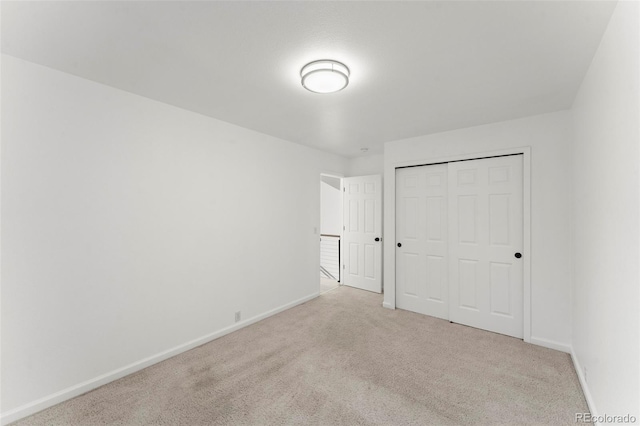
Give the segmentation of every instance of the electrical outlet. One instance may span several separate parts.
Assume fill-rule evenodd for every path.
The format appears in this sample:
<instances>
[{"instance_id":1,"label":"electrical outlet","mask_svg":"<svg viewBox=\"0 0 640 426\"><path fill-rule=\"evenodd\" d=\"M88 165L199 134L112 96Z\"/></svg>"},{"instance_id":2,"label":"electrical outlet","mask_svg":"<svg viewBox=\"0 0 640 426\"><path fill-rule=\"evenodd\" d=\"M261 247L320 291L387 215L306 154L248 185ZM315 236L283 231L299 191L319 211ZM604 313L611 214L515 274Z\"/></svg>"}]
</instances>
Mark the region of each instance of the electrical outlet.
<instances>
[{"instance_id":1,"label":"electrical outlet","mask_svg":"<svg viewBox=\"0 0 640 426\"><path fill-rule=\"evenodd\" d=\"M235 313L235 321L236 323L240 321L241 319L241 311L239 311Z\"/></svg>"},{"instance_id":2,"label":"electrical outlet","mask_svg":"<svg viewBox=\"0 0 640 426\"><path fill-rule=\"evenodd\" d=\"M586 366L583 366L583 375L585 382L588 382L587 370Z\"/></svg>"}]
</instances>

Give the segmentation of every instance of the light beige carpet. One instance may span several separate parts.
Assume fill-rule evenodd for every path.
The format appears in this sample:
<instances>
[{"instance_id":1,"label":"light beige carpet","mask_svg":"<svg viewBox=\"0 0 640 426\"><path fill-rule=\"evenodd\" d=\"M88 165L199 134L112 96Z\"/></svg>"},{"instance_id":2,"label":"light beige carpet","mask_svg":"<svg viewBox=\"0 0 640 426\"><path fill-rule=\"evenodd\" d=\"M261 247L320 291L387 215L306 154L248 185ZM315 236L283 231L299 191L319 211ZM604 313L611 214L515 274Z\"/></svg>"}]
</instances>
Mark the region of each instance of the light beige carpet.
<instances>
[{"instance_id":1,"label":"light beige carpet","mask_svg":"<svg viewBox=\"0 0 640 426\"><path fill-rule=\"evenodd\" d=\"M569 357L564 353L523 343L519 340L404 311L383 309L381 295L341 286L309 302L39 413L18 423L22 425L220 425L372 425L525 424L574 424L574 413L588 411Z\"/></svg>"}]
</instances>

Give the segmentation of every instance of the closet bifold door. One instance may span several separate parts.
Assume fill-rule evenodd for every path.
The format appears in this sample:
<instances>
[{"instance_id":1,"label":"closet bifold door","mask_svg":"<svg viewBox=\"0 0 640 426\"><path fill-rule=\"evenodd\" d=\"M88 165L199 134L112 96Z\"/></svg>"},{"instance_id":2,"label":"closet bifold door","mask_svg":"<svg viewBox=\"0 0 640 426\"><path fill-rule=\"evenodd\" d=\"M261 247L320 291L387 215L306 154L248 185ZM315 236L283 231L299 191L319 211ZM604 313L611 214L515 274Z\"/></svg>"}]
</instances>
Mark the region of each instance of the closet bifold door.
<instances>
[{"instance_id":1,"label":"closet bifold door","mask_svg":"<svg viewBox=\"0 0 640 426\"><path fill-rule=\"evenodd\" d=\"M447 212L447 164L425 166L396 169L396 307L448 320L449 301L448 297Z\"/></svg>"},{"instance_id":2,"label":"closet bifold door","mask_svg":"<svg viewBox=\"0 0 640 426\"><path fill-rule=\"evenodd\" d=\"M448 167L449 235L449 317L451 321L519 338L523 338L523 198L522 155L515 155L449 163Z\"/></svg>"}]
</instances>

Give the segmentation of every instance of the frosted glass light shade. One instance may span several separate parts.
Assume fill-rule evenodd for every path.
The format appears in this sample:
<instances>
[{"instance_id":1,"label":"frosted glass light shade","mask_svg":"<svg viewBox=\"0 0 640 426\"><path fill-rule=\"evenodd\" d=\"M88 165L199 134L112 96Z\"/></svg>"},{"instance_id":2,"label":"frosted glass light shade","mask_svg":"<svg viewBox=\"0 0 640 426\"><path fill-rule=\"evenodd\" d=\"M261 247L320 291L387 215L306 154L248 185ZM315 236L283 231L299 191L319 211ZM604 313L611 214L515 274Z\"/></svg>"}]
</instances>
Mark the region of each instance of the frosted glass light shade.
<instances>
[{"instance_id":1,"label":"frosted glass light shade","mask_svg":"<svg viewBox=\"0 0 640 426\"><path fill-rule=\"evenodd\" d=\"M317 93L331 93L339 91L343 89L348 85L350 72L349 68L345 65L339 62L331 60L318 60L310 63L304 66L300 72L302 85L309 91Z\"/></svg>"}]
</instances>

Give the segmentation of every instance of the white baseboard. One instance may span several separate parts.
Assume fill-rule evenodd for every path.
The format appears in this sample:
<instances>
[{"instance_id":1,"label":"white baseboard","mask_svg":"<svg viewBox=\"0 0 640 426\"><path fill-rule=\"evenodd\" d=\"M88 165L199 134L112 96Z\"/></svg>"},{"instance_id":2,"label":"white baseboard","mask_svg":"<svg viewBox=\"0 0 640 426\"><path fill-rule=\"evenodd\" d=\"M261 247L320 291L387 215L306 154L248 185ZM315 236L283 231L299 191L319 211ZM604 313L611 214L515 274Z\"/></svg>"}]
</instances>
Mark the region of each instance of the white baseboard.
<instances>
[{"instance_id":1,"label":"white baseboard","mask_svg":"<svg viewBox=\"0 0 640 426\"><path fill-rule=\"evenodd\" d=\"M572 347L571 348L570 354L575 369L584 395L590 412L593 418L598 416L596 408L586 380L583 373L583 369ZM599 424L596 421L595 424Z\"/></svg>"},{"instance_id":2,"label":"white baseboard","mask_svg":"<svg viewBox=\"0 0 640 426\"><path fill-rule=\"evenodd\" d=\"M217 331L133 363L123 367L52 394L3 413L0 416L0 425L5 425L36 413L50 407L90 391L108 383L194 348L281 312L313 299L319 296L319 291L310 295L284 305Z\"/></svg>"},{"instance_id":3,"label":"white baseboard","mask_svg":"<svg viewBox=\"0 0 640 426\"><path fill-rule=\"evenodd\" d=\"M389 303L385 302L384 301L382 306L385 308L394 310L395 308L395 306L393 306Z\"/></svg>"},{"instance_id":4,"label":"white baseboard","mask_svg":"<svg viewBox=\"0 0 640 426\"><path fill-rule=\"evenodd\" d=\"M571 346L566 344L554 341L547 339L535 337L531 336L529 343L548 348L556 350L567 353L571 353Z\"/></svg>"}]
</instances>

